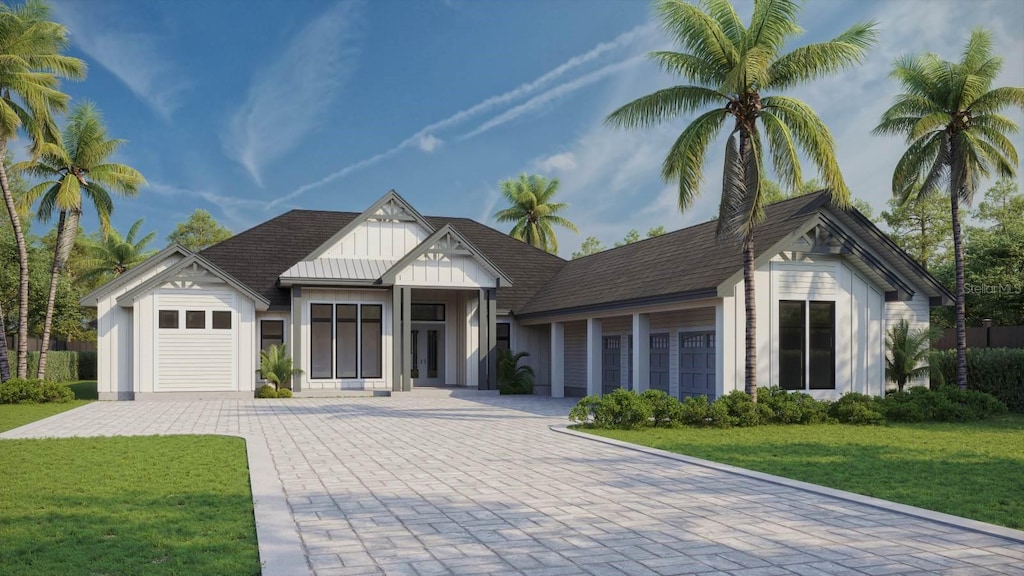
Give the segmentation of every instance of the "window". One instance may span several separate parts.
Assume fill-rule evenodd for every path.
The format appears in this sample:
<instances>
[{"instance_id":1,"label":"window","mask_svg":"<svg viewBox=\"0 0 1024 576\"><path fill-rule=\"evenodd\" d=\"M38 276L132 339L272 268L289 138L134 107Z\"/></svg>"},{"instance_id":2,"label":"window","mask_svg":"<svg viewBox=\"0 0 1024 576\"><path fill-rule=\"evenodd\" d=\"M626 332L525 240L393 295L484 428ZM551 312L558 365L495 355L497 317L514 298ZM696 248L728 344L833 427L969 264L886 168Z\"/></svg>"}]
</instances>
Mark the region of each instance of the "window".
<instances>
[{"instance_id":1,"label":"window","mask_svg":"<svg viewBox=\"0 0 1024 576\"><path fill-rule=\"evenodd\" d=\"M362 305L361 310L361 378L382 378L383 355L382 346L382 305Z\"/></svg>"},{"instance_id":2,"label":"window","mask_svg":"<svg viewBox=\"0 0 1024 576\"><path fill-rule=\"evenodd\" d=\"M311 378L318 379L331 378L333 374L332 365L332 353L333 335L332 331L333 317L333 306L329 304L312 304L310 309L311 317L310 335L311 363Z\"/></svg>"},{"instance_id":3,"label":"window","mask_svg":"<svg viewBox=\"0 0 1024 576\"><path fill-rule=\"evenodd\" d=\"M206 325L206 311L198 311L190 310L185 312L185 319L186 329L205 329Z\"/></svg>"},{"instance_id":4,"label":"window","mask_svg":"<svg viewBox=\"0 0 1024 576\"><path fill-rule=\"evenodd\" d=\"M212 311L212 325L213 329L231 329L232 325L232 312L228 311Z\"/></svg>"},{"instance_id":5,"label":"window","mask_svg":"<svg viewBox=\"0 0 1024 576\"><path fill-rule=\"evenodd\" d=\"M498 323L496 326L496 345L498 349L508 351L511 349L510 342L510 323Z\"/></svg>"},{"instance_id":6,"label":"window","mask_svg":"<svg viewBox=\"0 0 1024 576\"><path fill-rule=\"evenodd\" d=\"M336 309L336 328L335 337L337 369L335 374L339 378L357 378L357 347L358 343L357 322L358 307L354 304L337 304Z\"/></svg>"},{"instance_id":7,"label":"window","mask_svg":"<svg viewBox=\"0 0 1024 576\"><path fill-rule=\"evenodd\" d=\"M835 302L779 301L779 345L780 387L786 390L835 389Z\"/></svg>"},{"instance_id":8,"label":"window","mask_svg":"<svg viewBox=\"0 0 1024 576\"><path fill-rule=\"evenodd\" d=\"M411 304L411 317L412 321L445 321L445 308L444 304Z\"/></svg>"},{"instance_id":9,"label":"window","mask_svg":"<svg viewBox=\"0 0 1024 576\"><path fill-rule=\"evenodd\" d=\"M282 345L284 342L284 320L261 320L260 337L260 350L265 351L274 345Z\"/></svg>"},{"instance_id":10,"label":"window","mask_svg":"<svg viewBox=\"0 0 1024 576\"><path fill-rule=\"evenodd\" d=\"M159 328L164 329L175 329L179 328L179 310L159 310Z\"/></svg>"}]
</instances>

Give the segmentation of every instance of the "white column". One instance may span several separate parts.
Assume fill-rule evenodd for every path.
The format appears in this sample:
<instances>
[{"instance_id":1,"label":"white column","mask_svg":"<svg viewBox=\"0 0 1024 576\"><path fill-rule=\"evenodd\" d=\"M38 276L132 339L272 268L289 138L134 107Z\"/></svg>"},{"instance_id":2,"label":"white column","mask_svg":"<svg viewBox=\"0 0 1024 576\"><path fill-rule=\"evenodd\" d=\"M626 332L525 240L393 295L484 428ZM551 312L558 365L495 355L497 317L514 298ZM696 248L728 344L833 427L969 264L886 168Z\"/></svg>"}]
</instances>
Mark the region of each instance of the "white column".
<instances>
[{"instance_id":1,"label":"white column","mask_svg":"<svg viewBox=\"0 0 1024 576\"><path fill-rule=\"evenodd\" d=\"M639 394L649 389L650 381L650 357L649 314L634 313L632 319L633 349L633 376L632 389Z\"/></svg>"},{"instance_id":2,"label":"white column","mask_svg":"<svg viewBox=\"0 0 1024 576\"><path fill-rule=\"evenodd\" d=\"M716 331L715 338L716 348L715 352L716 374L716 397L724 396L726 383L735 386L735 360L734 355L735 335L731 330L735 325L735 298L727 297L715 304L715 323Z\"/></svg>"},{"instance_id":3,"label":"white column","mask_svg":"<svg viewBox=\"0 0 1024 576\"><path fill-rule=\"evenodd\" d=\"M602 388L602 327L601 320L597 318L587 318L587 395L600 395Z\"/></svg>"},{"instance_id":4,"label":"white column","mask_svg":"<svg viewBox=\"0 0 1024 576\"><path fill-rule=\"evenodd\" d=\"M550 374L551 382L551 397L556 398L560 398L564 397L564 323L558 322L552 322L551 327L551 370Z\"/></svg>"}]
</instances>

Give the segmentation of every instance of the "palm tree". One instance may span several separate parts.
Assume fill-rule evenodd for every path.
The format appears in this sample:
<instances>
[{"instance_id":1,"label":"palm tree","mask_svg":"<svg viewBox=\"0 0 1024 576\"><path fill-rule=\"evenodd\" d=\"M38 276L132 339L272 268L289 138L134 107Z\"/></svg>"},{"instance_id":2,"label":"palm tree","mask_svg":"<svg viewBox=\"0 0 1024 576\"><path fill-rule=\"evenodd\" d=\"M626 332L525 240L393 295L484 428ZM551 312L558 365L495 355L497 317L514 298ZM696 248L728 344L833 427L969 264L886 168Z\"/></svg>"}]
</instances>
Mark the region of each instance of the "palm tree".
<instances>
[{"instance_id":1,"label":"palm tree","mask_svg":"<svg viewBox=\"0 0 1024 576\"><path fill-rule=\"evenodd\" d=\"M521 174L518 179L511 179L500 182L502 194L508 202L509 207L496 213L494 218L499 222L514 222L510 236L552 253L558 253L558 243L553 226L558 225L578 233L576 226L572 222L556 214L569 206L565 203L555 203L551 202L558 189L559 183L558 179L548 180L542 176Z\"/></svg>"},{"instance_id":2,"label":"palm tree","mask_svg":"<svg viewBox=\"0 0 1024 576\"><path fill-rule=\"evenodd\" d=\"M63 25L48 21L49 8L42 0L28 0L25 4L13 7L0 2L0 159L6 156L7 142L23 132L27 135L34 155L38 154L44 139L55 137L56 131L51 118L53 112L62 112L66 107L69 97L58 90L58 78L84 78L86 66L81 60L60 54L67 47L67 30ZM16 215L18 211L9 184L6 168L0 162L0 185L13 229L18 250L20 279L17 366L17 376L24 378L27 372L27 355L29 279L28 251L23 228Z\"/></svg>"},{"instance_id":3,"label":"palm tree","mask_svg":"<svg viewBox=\"0 0 1024 576\"><path fill-rule=\"evenodd\" d=\"M151 232L142 238L136 238L145 219L139 219L131 227L126 236L122 237L116 230L112 230L103 238L97 241L90 241L86 246L87 259L80 263L79 280L86 283L93 282L105 281L116 277L144 261L155 254L155 250L146 250L147 245L156 238L156 232Z\"/></svg>"},{"instance_id":4,"label":"palm tree","mask_svg":"<svg viewBox=\"0 0 1024 576\"><path fill-rule=\"evenodd\" d=\"M15 169L46 179L29 190L26 201L31 204L40 199L37 215L41 221L48 221L56 210L59 214L52 272L43 330L38 373L38 378L44 378L49 340L58 281L76 240L83 207L83 195L90 200L98 216L104 236L109 235L111 229L109 220L113 207L111 192L123 196L135 196L145 180L141 173L124 164L110 163L109 159L124 142L108 138L101 116L94 104L86 102L75 107L63 132L60 144L49 142L43 144L38 160L19 163Z\"/></svg>"},{"instance_id":5,"label":"palm tree","mask_svg":"<svg viewBox=\"0 0 1024 576\"><path fill-rule=\"evenodd\" d=\"M890 329L887 335L887 351L885 373L887 380L896 384L899 391L902 392L907 382L929 375L931 371L929 364L929 342L939 334L938 328L923 328L911 330L908 320L900 318Z\"/></svg>"},{"instance_id":6,"label":"palm tree","mask_svg":"<svg viewBox=\"0 0 1024 576\"><path fill-rule=\"evenodd\" d=\"M831 193L833 202L842 208L850 204L850 195L835 157L833 139L827 127L808 104L792 97L763 93L787 90L859 63L876 38L875 23L862 21L830 41L803 46L781 55L783 44L801 32L796 20L800 7L794 0L755 0L750 25L745 27L728 0L702 0L699 7L680 0L659 0L655 6L664 30L681 46L681 52L661 51L649 55L668 72L682 76L692 84L672 86L634 100L607 116L608 124L632 129L651 126L713 106L697 117L681 132L663 162L662 175L666 181L679 181L678 203L683 212L692 206L700 191L704 158L711 143L730 117L733 121L727 139L717 236L738 238L742 242L746 323L746 340L745 390L756 402L756 335L754 285L754 227L763 219L766 196L761 184L764 178L764 151L767 146L776 178L789 190L797 190L803 181L799 151L818 168L819 177Z\"/></svg>"},{"instance_id":7,"label":"palm tree","mask_svg":"<svg viewBox=\"0 0 1024 576\"><path fill-rule=\"evenodd\" d=\"M992 34L984 29L976 29L972 33L959 62L944 61L934 54L902 56L895 61L891 76L900 82L905 92L897 96L894 104L885 113L873 133L883 135L906 135L907 149L895 167L892 184L894 197L901 199L932 194L943 184L947 184L951 210L956 286L957 385L963 390L967 387L964 262L960 212L960 203L970 204L982 178L995 172L1001 177L1014 177L1018 161L1017 151L1007 135L1019 133L1019 126L1000 113L1009 107L1024 110L1024 87L991 88L1002 67L1002 58L992 55Z\"/></svg>"},{"instance_id":8,"label":"palm tree","mask_svg":"<svg viewBox=\"0 0 1024 576\"><path fill-rule=\"evenodd\" d=\"M283 344L270 346L268 350L264 350L260 352L261 365L260 370L261 376L266 380L274 385L275 389L288 386L293 374L302 373L301 369L294 368L292 358L287 355L286 346Z\"/></svg>"}]
</instances>

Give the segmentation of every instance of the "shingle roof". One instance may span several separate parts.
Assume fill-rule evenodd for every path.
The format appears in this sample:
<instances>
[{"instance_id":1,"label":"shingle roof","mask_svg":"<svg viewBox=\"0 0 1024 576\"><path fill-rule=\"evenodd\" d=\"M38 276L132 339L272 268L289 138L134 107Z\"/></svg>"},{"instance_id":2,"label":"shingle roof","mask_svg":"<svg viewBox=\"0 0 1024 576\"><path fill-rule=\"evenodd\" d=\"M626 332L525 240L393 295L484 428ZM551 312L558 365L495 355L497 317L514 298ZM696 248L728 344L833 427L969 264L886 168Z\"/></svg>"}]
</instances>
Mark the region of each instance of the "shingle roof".
<instances>
[{"instance_id":1,"label":"shingle roof","mask_svg":"<svg viewBox=\"0 0 1024 576\"><path fill-rule=\"evenodd\" d=\"M289 305L289 290L278 285L279 276L319 247L360 214L352 212L293 210L243 232L201 252L202 256L271 301L271 309L286 309ZM449 223L510 278L514 285L498 289L498 307L515 311L524 306L533 294L559 269L567 263L562 259L514 239L499 231L466 218L426 217L438 229Z\"/></svg>"},{"instance_id":2,"label":"shingle roof","mask_svg":"<svg viewBox=\"0 0 1024 576\"><path fill-rule=\"evenodd\" d=\"M538 291L517 314L529 314L566 310L675 295L711 291L742 268L742 254L736 242L718 241L716 235L717 222L711 221L702 224L598 253L569 262ZM755 247L763 251L789 234L828 201L828 193L820 192L769 205L765 210L766 220L755 229Z\"/></svg>"}]
</instances>

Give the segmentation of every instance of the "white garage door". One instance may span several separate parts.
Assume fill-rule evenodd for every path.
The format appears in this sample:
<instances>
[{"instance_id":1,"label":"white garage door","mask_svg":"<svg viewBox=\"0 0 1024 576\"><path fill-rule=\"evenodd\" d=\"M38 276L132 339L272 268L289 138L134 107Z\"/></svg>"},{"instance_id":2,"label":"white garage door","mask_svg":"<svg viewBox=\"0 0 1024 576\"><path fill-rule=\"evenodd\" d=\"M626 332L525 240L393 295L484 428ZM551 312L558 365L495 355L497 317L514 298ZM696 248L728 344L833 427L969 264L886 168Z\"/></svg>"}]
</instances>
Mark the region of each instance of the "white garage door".
<instances>
[{"instance_id":1,"label":"white garage door","mask_svg":"<svg viewBox=\"0 0 1024 576\"><path fill-rule=\"evenodd\" d=\"M156 299L156 334L155 348L157 357L154 390L159 392L204 391L237 391L235 347L238 319L237 314L232 311L233 295L229 292L218 293L208 292L197 294L192 290L158 292Z\"/></svg>"}]
</instances>

